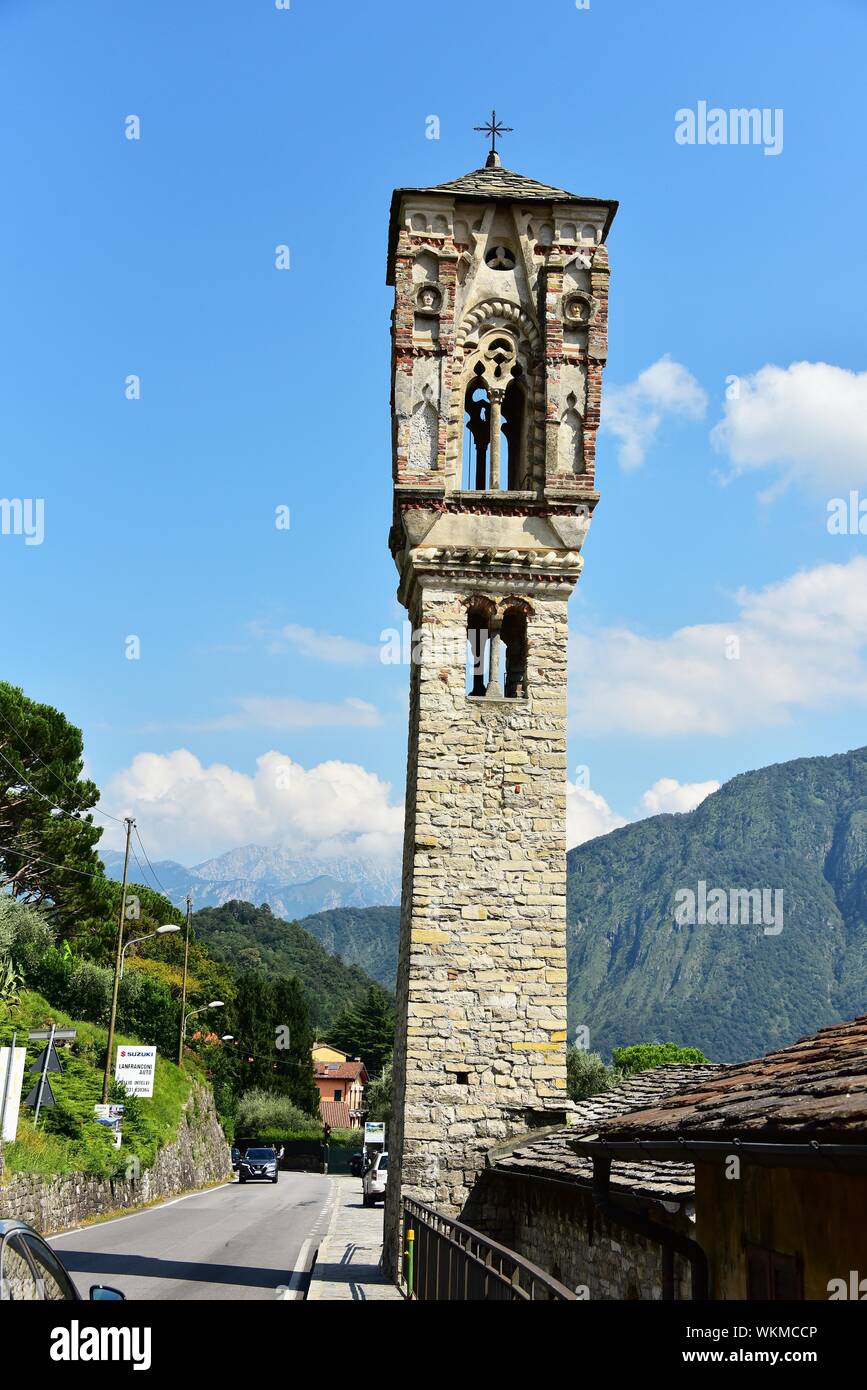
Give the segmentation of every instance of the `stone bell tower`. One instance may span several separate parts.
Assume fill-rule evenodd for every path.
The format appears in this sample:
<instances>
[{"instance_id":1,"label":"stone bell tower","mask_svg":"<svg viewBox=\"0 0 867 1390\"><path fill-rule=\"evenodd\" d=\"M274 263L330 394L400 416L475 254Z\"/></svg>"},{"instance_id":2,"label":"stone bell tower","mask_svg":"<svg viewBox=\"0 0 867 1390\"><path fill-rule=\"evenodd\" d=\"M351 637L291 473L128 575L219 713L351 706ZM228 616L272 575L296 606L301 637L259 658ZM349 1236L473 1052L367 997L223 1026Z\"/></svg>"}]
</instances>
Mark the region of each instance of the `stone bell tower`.
<instances>
[{"instance_id":1,"label":"stone bell tower","mask_svg":"<svg viewBox=\"0 0 867 1390\"><path fill-rule=\"evenodd\" d=\"M566 868L565 861L567 601L583 567L580 551L596 501L594 456L607 347L608 257L604 242L618 204L573 194L505 169L493 149L485 167L438 187L397 189L392 198L387 282L395 287L392 400L394 507L389 543L400 577L398 593L414 629L397 1007L398 1021L386 1228L386 1255L394 1269L401 1194L455 1215L462 1211L490 1147L533 1126L565 1122L566 1102Z\"/></svg>"}]
</instances>

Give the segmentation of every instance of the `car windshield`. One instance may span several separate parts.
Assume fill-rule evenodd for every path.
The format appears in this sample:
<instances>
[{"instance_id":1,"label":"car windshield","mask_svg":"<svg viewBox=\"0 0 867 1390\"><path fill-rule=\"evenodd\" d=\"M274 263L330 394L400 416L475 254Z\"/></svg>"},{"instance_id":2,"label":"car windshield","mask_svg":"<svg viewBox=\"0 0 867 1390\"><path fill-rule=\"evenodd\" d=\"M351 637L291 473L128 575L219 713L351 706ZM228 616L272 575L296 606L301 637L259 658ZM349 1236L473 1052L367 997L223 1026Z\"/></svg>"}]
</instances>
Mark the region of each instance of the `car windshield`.
<instances>
[{"instance_id":1,"label":"car windshield","mask_svg":"<svg viewBox=\"0 0 867 1390\"><path fill-rule=\"evenodd\" d=\"M258 1148L246 1150L245 1158L249 1160L257 1161L272 1160L276 1157L274 1153L271 1149Z\"/></svg>"},{"instance_id":2,"label":"car windshield","mask_svg":"<svg viewBox=\"0 0 867 1390\"><path fill-rule=\"evenodd\" d=\"M379 1159L378 1170L380 1172L388 1169L388 1155L384 1155Z\"/></svg>"}]
</instances>

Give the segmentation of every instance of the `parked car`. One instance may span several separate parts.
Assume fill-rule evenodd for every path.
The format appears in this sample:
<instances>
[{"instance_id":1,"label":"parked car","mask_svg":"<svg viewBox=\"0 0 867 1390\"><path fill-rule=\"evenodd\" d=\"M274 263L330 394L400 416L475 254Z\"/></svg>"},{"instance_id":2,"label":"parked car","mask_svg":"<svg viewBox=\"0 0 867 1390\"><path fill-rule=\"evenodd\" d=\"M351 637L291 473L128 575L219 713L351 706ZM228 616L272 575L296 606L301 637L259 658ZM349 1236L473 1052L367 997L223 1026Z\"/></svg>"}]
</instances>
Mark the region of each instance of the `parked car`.
<instances>
[{"instance_id":1,"label":"parked car","mask_svg":"<svg viewBox=\"0 0 867 1390\"><path fill-rule=\"evenodd\" d=\"M386 1186L387 1182L388 1156L387 1152L382 1152L375 1157L373 1162L364 1175L362 1183L363 1191L363 1205L367 1207L373 1206L379 1200L385 1201Z\"/></svg>"},{"instance_id":2,"label":"parked car","mask_svg":"<svg viewBox=\"0 0 867 1390\"><path fill-rule=\"evenodd\" d=\"M18 1220L0 1219L0 1301L85 1301L56 1253L32 1227ZM123 1292L108 1286L95 1284L90 1287L89 1296L90 1301L116 1301L125 1299Z\"/></svg>"},{"instance_id":3,"label":"parked car","mask_svg":"<svg viewBox=\"0 0 867 1390\"><path fill-rule=\"evenodd\" d=\"M239 1161L239 1182L243 1184L247 1181L260 1179L267 1180L277 1183L279 1176L277 1155L272 1147L248 1148Z\"/></svg>"},{"instance_id":4,"label":"parked car","mask_svg":"<svg viewBox=\"0 0 867 1390\"><path fill-rule=\"evenodd\" d=\"M365 1155L363 1150L357 1150L351 1154L349 1161L349 1167L350 1173L354 1176L362 1176L364 1171L365 1163Z\"/></svg>"}]
</instances>

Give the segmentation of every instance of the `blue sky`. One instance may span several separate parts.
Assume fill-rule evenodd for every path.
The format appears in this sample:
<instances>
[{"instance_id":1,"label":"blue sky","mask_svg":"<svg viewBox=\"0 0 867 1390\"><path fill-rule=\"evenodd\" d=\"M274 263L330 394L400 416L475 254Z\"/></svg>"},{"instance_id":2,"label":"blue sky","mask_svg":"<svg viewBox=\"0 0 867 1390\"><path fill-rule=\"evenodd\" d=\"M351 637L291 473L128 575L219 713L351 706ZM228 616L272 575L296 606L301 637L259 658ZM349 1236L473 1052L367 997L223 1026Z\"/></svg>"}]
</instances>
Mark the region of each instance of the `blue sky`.
<instances>
[{"instance_id":1,"label":"blue sky","mask_svg":"<svg viewBox=\"0 0 867 1390\"><path fill-rule=\"evenodd\" d=\"M864 61L867 13L855 0L698 4L502 0L488 12L445 0L435 6L319 0L128 4L5 1L0 11L0 154L6 211L0 227L0 497L45 499L44 543L0 534L0 586L8 621L0 674L84 727L89 768L112 811L134 810L150 853L189 861L257 839L315 852L383 852L396 838L404 773L407 669L375 659L381 631L402 622L386 540L390 518L389 291L383 280L391 188L448 180L484 163L485 141L472 131L495 105L515 131L502 141L505 165L576 192L621 200L609 243L613 270L607 394L612 414L598 448L599 504L572 608L574 721L569 764L588 767L592 797L578 796L582 832L696 800L690 789L769 762L863 745L867 683L864 536L828 534L827 501L859 487L866 499ZM782 109L784 148L677 144L674 113L698 105ZM261 790L275 767L288 767L288 803ZM714 659L727 633L742 638L740 660ZM639 439L640 465L621 466L625 435ZM291 270L275 270L275 246L289 245ZM141 400L125 399L128 375L141 377ZM127 116L140 117L141 139L125 138ZM742 397L726 402L729 377L742 381ZM425 138L430 114L440 117L440 139ZM289 530L274 526L279 505L291 510ZM140 659L126 659L127 637L140 638ZM678 369L641 375L666 356Z\"/></svg>"}]
</instances>

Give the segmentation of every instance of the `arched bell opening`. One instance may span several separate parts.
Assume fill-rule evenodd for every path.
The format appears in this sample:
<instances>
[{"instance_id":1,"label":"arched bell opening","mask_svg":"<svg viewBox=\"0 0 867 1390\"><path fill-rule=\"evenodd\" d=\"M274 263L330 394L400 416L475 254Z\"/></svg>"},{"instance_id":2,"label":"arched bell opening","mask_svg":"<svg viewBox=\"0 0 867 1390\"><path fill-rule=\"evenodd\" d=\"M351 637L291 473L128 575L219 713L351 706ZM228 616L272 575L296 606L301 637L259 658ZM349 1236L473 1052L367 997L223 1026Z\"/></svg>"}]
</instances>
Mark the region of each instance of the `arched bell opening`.
<instances>
[{"instance_id":1,"label":"arched bell opening","mask_svg":"<svg viewBox=\"0 0 867 1390\"><path fill-rule=\"evenodd\" d=\"M468 609L467 620L467 694L473 696L485 696L488 682L489 644L489 630L490 624L488 612L483 607L475 606Z\"/></svg>"},{"instance_id":2,"label":"arched bell opening","mask_svg":"<svg viewBox=\"0 0 867 1390\"><path fill-rule=\"evenodd\" d=\"M520 608L513 607L506 610L502 620L501 631L501 639L505 651L503 691L505 698L524 698L527 694L527 616Z\"/></svg>"},{"instance_id":3,"label":"arched bell opening","mask_svg":"<svg viewBox=\"0 0 867 1390\"><path fill-rule=\"evenodd\" d=\"M491 431L491 404L487 386L484 380L484 370L480 363L467 386L464 397L465 425L462 470L463 486L471 490L484 490L487 485L487 462Z\"/></svg>"}]
</instances>

